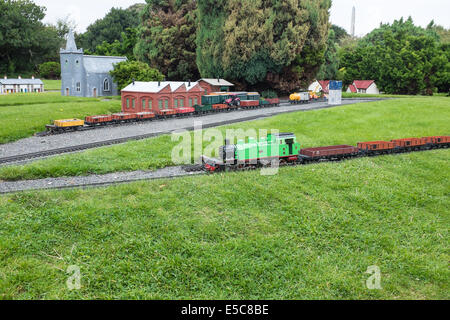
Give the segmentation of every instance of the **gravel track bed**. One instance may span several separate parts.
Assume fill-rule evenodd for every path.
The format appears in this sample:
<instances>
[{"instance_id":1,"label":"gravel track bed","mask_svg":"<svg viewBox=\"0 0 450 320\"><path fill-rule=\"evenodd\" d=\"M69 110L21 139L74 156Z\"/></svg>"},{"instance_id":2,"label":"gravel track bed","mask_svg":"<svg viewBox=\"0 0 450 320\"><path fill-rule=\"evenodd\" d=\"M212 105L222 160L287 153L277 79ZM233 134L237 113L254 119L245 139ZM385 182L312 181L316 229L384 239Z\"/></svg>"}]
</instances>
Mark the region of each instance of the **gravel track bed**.
<instances>
[{"instance_id":1,"label":"gravel track bed","mask_svg":"<svg viewBox=\"0 0 450 320\"><path fill-rule=\"evenodd\" d=\"M306 111L340 106L331 106L324 102L319 102L302 105L297 105L283 104L279 107L250 110L216 114L212 114L198 117L184 118L176 118L168 120L129 124L125 125L108 127L85 131L68 133L50 136L25 138L15 142L0 145L0 158L9 157L75 146L121 138L132 138L139 135L152 134L158 135L181 129L189 129L193 127L195 122L201 121L204 126L218 126L232 122L239 122L248 118L256 117L261 118L273 116L279 114L298 111ZM344 99L343 105L374 101L374 99Z\"/></svg>"},{"instance_id":2,"label":"gravel track bed","mask_svg":"<svg viewBox=\"0 0 450 320\"><path fill-rule=\"evenodd\" d=\"M180 166L168 167L154 171L145 171L123 172L112 173L103 175L97 175L70 177L50 178L35 180L11 181L0 181L0 194L34 190L64 189L69 188L92 187L105 186L114 184L132 182L136 181L178 177L205 174L205 172L187 172Z\"/></svg>"}]
</instances>

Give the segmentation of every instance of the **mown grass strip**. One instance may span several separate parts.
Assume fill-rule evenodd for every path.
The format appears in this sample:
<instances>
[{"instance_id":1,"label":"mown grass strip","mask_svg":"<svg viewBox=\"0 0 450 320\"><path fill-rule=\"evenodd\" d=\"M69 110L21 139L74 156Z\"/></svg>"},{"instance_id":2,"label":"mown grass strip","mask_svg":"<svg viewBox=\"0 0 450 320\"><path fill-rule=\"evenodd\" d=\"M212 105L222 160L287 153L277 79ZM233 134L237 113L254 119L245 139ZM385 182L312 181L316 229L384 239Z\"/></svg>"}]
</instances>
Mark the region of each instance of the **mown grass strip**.
<instances>
[{"instance_id":1,"label":"mown grass strip","mask_svg":"<svg viewBox=\"0 0 450 320\"><path fill-rule=\"evenodd\" d=\"M258 171L145 182L96 189L31 192L0 196L0 297L6 299L449 299L448 265L449 185L448 156L449 150L424 152L282 169L277 176L261 176ZM81 273L81 289L69 291L66 285L69 265L79 266ZM381 271L381 290L368 290L366 280L371 276L365 272L369 266L378 266Z\"/></svg>"}]
</instances>

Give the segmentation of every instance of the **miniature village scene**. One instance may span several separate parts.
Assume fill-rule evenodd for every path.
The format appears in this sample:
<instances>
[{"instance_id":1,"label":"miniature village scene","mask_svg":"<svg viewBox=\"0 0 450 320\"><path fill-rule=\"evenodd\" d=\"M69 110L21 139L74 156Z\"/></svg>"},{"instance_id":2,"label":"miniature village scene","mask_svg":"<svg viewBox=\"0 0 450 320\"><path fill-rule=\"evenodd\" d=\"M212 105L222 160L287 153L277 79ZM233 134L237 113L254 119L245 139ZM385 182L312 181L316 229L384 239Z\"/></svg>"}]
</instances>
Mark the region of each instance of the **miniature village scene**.
<instances>
[{"instance_id":1,"label":"miniature village scene","mask_svg":"<svg viewBox=\"0 0 450 320\"><path fill-rule=\"evenodd\" d=\"M448 271L450 104L450 4L445 1L411 2L411 9L383 0L208 1L204 0L160 1L98 1L88 10L86 1L67 1L67 7L51 0L4 0L0 2L0 270L0 298L6 300L358 300L448 299ZM190 308L174 311L178 316L202 314ZM442 9L432 12L424 8L430 4Z\"/></svg>"}]
</instances>

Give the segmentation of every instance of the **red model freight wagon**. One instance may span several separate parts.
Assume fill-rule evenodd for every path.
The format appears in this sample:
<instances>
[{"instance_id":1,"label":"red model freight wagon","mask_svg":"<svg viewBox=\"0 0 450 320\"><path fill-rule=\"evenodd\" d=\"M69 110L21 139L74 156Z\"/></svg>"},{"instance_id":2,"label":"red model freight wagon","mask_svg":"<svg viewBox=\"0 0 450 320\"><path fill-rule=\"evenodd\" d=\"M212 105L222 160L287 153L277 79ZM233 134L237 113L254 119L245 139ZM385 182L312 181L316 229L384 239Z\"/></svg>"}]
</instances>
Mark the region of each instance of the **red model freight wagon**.
<instances>
[{"instance_id":1,"label":"red model freight wagon","mask_svg":"<svg viewBox=\"0 0 450 320\"><path fill-rule=\"evenodd\" d=\"M100 115L96 116L87 116L85 119L85 123L89 125L94 125L98 124L99 125L108 123L112 121L113 120L112 115Z\"/></svg>"},{"instance_id":2,"label":"red model freight wagon","mask_svg":"<svg viewBox=\"0 0 450 320\"><path fill-rule=\"evenodd\" d=\"M348 156L357 156L359 151L357 147L346 145L338 145L336 146L327 146L323 147L311 148L301 149L300 153L303 158L316 159L342 158Z\"/></svg>"}]
</instances>

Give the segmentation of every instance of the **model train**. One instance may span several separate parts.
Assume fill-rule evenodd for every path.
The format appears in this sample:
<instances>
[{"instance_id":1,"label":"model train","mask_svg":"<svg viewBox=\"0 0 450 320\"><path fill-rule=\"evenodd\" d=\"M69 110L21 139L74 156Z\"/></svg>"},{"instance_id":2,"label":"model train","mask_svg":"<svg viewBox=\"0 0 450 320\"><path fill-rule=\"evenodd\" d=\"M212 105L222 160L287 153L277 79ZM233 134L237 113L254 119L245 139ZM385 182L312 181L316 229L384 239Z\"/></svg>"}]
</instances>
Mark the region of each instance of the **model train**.
<instances>
[{"instance_id":1,"label":"model train","mask_svg":"<svg viewBox=\"0 0 450 320\"><path fill-rule=\"evenodd\" d=\"M262 98L258 92L219 92L202 96L201 103L192 107L166 108L161 107L155 110L147 112L130 113L124 112L107 115L87 116L84 120L78 119L55 120L52 125L46 125L47 133L61 133L70 131L74 131L117 124L167 119L167 118L197 116L211 113L228 112L232 111L272 107L278 107L280 104L280 99L276 98Z\"/></svg>"},{"instance_id":2,"label":"model train","mask_svg":"<svg viewBox=\"0 0 450 320\"><path fill-rule=\"evenodd\" d=\"M249 169L271 165L273 160L277 160L280 165L289 164L303 164L314 162L336 160L357 157L424 150L428 150L438 148L448 148L450 145L450 136L435 136L431 137L399 139L388 141L380 141L364 142L358 143L356 147L348 145L341 145L311 148L302 149L296 137L293 133L283 133L273 135L271 134L258 140L249 138L247 143L240 139L235 145L225 141L225 145L219 148L219 159L202 156L202 165L204 170L211 172L242 169Z\"/></svg>"}]
</instances>

